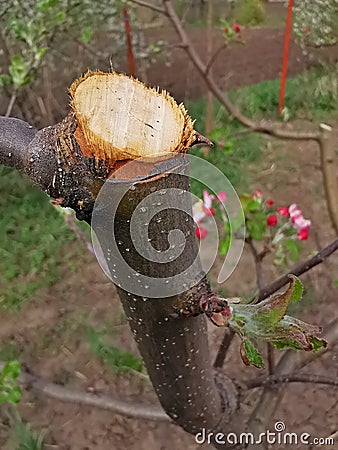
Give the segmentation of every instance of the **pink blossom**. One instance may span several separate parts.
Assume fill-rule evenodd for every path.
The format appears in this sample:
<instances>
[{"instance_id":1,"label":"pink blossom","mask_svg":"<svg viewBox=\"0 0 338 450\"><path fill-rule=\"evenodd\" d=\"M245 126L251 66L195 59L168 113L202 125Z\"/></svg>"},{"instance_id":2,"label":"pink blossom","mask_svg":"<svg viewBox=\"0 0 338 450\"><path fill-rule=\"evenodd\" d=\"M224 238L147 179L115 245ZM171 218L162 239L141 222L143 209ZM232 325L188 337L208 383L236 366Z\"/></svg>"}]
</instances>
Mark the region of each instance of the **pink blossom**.
<instances>
[{"instance_id":1,"label":"pink blossom","mask_svg":"<svg viewBox=\"0 0 338 450\"><path fill-rule=\"evenodd\" d=\"M208 236L208 231L203 227L196 227L195 229L195 233L198 239L201 239L199 240L206 238L207 234Z\"/></svg>"},{"instance_id":2,"label":"pink blossom","mask_svg":"<svg viewBox=\"0 0 338 450\"><path fill-rule=\"evenodd\" d=\"M193 205L193 218L196 224L200 223L206 216L205 212L203 209L203 203L201 200Z\"/></svg>"},{"instance_id":3,"label":"pink blossom","mask_svg":"<svg viewBox=\"0 0 338 450\"><path fill-rule=\"evenodd\" d=\"M203 190L203 198L204 206L209 209L210 208L211 208L213 201L216 198L213 195L209 194L210 193L206 190Z\"/></svg>"},{"instance_id":4,"label":"pink blossom","mask_svg":"<svg viewBox=\"0 0 338 450\"><path fill-rule=\"evenodd\" d=\"M283 206L284 207L279 207L277 210L277 211L280 215L284 217L288 217L290 215L289 213L289 209L287 207Z\"/></svg>"},{"instance_id":5,"label":"pink blossom","mask_svg":"<svg viewBox=\"0 0 338 450\"><path fill-rule=\"evenodd\" d=\"M294 204L290 205L289 210L291 221L298 232L297 235L300 240L307 240L309 235L309 228L311 225L311 221L304 218L301 210L297 208L297 204Z\"/></svg>"},{"instance_id":6,"label":"pink blossom","mask_svg":"<svg viewBox=\"0 0 338 450\"><path fill-rule=\"evenodd\" d=\"M268 207L272 207L274 205L274 201L270 199L268 199L267 201L266 199L266 204Z\"/></svg>"},{"instance_id":7,"label":"pink blossom","mask_svg":"<svg viewBox=\"0 0 338 450\"><path fill-rule=\"evenodd\" d=\"M206 214L204 215L209 217L214 215L215 214L215 210L212 208L206 208L203 204L202 210L203 208L203 212Z\"/></svg>"},{"instance_id":8,"label":"pink blossom","mask_svg":"<svg viewBox=\"0 0 338 450\"><path fill-rule=\"evenodd\" d=\"M252 196L254 200L255 198L255 201L258 197L262 197L262 191L258 189L257 189L253 192Z\"/></svg>"},{"instance_id":9,"label":"pink blossom","mask_svg":"<svg viewBox=\"0 0 338 450\"><path fill-rule=\"evenodd\" d=\"M227 193L224 191L220 191L217 195L217 200L218 198L219 202L225 202L227 198Z\"/></svg>"},{"instance_id":10,"label":"pink blossom","mask_svg":"<svg viewBox=\"0 0 338 450\"><path fill-rule=\"evenodd\" d=\"M295 227L298 231L300 231L305 228L309 228L311 224L311 221L309 220L304 219L304 217L302 216L296 216L294 219L293 223Z\"/></svg>"}]
</instances>

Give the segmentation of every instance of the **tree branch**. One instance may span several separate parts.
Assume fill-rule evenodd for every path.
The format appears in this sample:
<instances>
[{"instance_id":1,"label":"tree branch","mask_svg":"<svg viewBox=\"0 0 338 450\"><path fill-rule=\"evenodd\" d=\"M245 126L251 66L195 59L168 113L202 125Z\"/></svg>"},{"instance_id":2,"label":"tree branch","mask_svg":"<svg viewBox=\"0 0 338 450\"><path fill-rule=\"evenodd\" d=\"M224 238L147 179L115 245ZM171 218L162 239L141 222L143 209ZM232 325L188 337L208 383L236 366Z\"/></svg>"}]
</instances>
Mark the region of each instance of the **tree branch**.
<instances>
[{"instance_id":1,"label":"tree branch","mask_svg":"<svg viewBox=\"0 0 338 450\"><path fill-rule=\"evenodd\" d=\"M142 0L128 0L132 3L140 6L145 7L149 9L164 15L167 15L164 9L161 8L155 5L149 3Z\"/></svg>"},{"instance_id":2,"label":"tree branch","mask_svg":"<svg viewBox=\"0 0 338 450\"><path fill-rule=\"evenodd\" d=\"M310 374L286 374L282 375L274 375L267 377L260 377L246 382L247 389L252 389L262 387L269 385L271 386L279 384L299 382L300 383L305 383L320 384L329 385L333 386L338 387L338 380L331 378L318 375Z\"/></svg>"},{"instance_id":3,"label":"tree branch","mask_svg":"<svg viewBox=\"0 0 338 450\"><path fill-rule=\"evenodd\" d=\"M28 148L31 142L37 133L37 130L26 122L16 118L0 117L0 164L12 167L23 172L25 167L28 156Z\"/></svg>"},{"instance_id":4,"label":"tree branch","mask_svg":"<svg viewBox=\"0 0 338 450\"><path fill-rule=\"evenodd\" d=\"M321 123L320 128L320 138L318 142L320 148L321 168L323 176L323 181L325 193L325 196L327 200L328 211L335 231L338 236L338 180L335 162L337 159L335 156L335 150L334 146L330 145L329 140L332 129L330 126Z\"/></svg>"},{"instance_id":5,"label":"tree branch","mask_svg":"<svg viewBox=\"0 0 338 450\"><path fill-rule=\"evenodd\" d=\"M263 300L271 295L276 292L289 282L288 274L292 274L298 276L299 276L305 273L314 267L323 262L328 257L338 249L338 238L332 242L315 255L307 260L299 264L288 272L269 285L264 287L259 294L258 301L262 301Z\"/></svg>"},{"instance_id":6,"label":"tree branch","mask_svg":"<svg viewBox=\"0 0 338 450\"><path fill-rule=\"evenodd\" d=\"M31 388L38 392L56 400L68 403L73 403L85 406L89 406L110 411L124 416L137 419L150 420L164 422L170 422L170 418L165 413L162 408L156 405L152 406L137 402L133 400L129 402L110 396L99 394L94 394L78 389L64 387L54 383L49 382L26 371L21 370L19 378L20 383L25 385L27 388ZM0 373L6 363L0 361Z\"/></svg>"},{"instance_id":7,"label":"tree branch","mask_svg":"<svg viewBox=\"0 0 338 450\"><path fill-rule=\"evenodd\" d=\"M255 132L259 132L280 138L299 140L318 140L320 136L319 132L302 132L282 127L280 123L268 122L263 120L259 121L252 120L241 113L237 107L233 105L228 96L219 88L214 79L207 69L207 67L202 61L200 57L192 45L176 12L171 0L163 0L164 7L166 14L181 40L181 45L187 54L197 70L203 78L209 89L231 115L241 123Z\"/></svg>"}]
</instances>

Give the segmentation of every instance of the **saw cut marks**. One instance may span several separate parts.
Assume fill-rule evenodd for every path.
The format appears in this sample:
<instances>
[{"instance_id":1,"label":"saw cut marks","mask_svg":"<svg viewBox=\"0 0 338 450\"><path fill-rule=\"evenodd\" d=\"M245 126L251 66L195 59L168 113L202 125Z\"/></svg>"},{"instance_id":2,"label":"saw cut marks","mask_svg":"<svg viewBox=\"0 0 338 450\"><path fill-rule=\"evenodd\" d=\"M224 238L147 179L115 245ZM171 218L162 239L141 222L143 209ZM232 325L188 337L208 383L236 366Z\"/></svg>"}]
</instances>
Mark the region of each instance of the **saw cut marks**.
<instances>
[{"instance_id":1,"label":"saw cut marks","mask_svg":"<svg viewBox=\"0 0 338 450\"><path fill-rule=\"evenodd\" d=\"M139 81L124 75L115 73L88 72L85 76L74 82L69 90L71 97L71 105L77 121L77 129L75 133L75 137L84 155L90 157L94 156L103 159L120 160L159 156L172 152L186 152L194 141L196 133L193 128L193 123L183 105L178 105L175 101L167 92L149 88Z\"/></svg>"}]
</instances>

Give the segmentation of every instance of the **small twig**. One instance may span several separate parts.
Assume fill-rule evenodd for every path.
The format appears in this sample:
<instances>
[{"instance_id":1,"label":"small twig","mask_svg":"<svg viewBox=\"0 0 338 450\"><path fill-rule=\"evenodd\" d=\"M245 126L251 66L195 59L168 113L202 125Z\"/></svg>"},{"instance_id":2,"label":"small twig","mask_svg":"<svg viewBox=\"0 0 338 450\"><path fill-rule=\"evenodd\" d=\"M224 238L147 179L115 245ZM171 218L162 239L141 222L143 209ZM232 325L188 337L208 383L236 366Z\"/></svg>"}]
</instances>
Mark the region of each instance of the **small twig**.
<instances>
[{"instance_id":1,"label":"small twig","mask_svg":"<svg viewBox=\"0 0 338 450\"><path fill-rule=\"evenodd\" d=\"M165 15L167 15L165 10L155 5L149 3L142 0L129 0L130 2L140 6L142 6L159 13Z\"/></svg>"},{"instance_id":2,"label":"small twig","mask_svg":"<svg viewBox=\"0 0 338 450\"><path fill-rule=\"evenodd\" d=\"M17 98L17 91L15 90L12 94L9 102L5 113L5 117L9 117L10 116L16 100Z\"/></svg>"},{"instance_id":3,"label":"small twig","mask_svg":"<svg viewBox=\"0 0 338 450\"><path fill-rule=\"evenodd\" d=\"M247 381L246 385L248 389L252 389L256 388L281 384L297 382L304 383L321 384L334 386L338 387L338 379L331 378L318 375L308 374L286 374L284 375L273 375L265 378L261 377Z\"/></svg>"},{"instance_id":4,"label":"small twig","mask_svg":"<svg viewBox=\"0 0 338 450\"><path fill-rule=\"evenodd\" d=\"M224 334L223 339L218 350L214 363L214 368L218 368L218 369L222 368L223 365L230 345L235 334L232 330L228 329L226 329Z\"/></svg>"},{"instance_id":5,"label":"small twig","mask_svg":"<svg viewBox=\"0 0 338 450\"><path fill-rule=\"evenodd\" d=\"M206 65L206 67L205 71L206 75L208 74L211 68L221 51L227 47L226 43L223 43L213 54L210 58Z\"/></svg>"},{"instance_id":6,"label":"small twig","mask_svg":"<svg viewBox=\"0 0 338 450\"><path fill-rule=\"evenodd\" d=\"M272 283L262 289L258 298L258 302L263 300L271 295L276 292L289 282L289 274L299 276L305 273L317 265L321 263L338 249L338 238L332 242L315 255L307 260L299 264L288 272L288 273L282 276Z\"/></svg>"},{"instance_id":7,"label":"small twig","mask_svg":"<svg viewBox=\"0 0 338 450\"><path fill-rule=\"evenodd\" d=\"M19 381L27 387L54 399L68 403L72 403L89 406L111 411L124 416L139 419L166 422L171 422L170 418L166 415L162 408L156 405L152 406L133 401L129 402L105 395L89 393L83 390L68 388L50 382L31 374L26 371L21 371ZM0 362L0 372L5 365L5 362Z\"/></svg>"},{"instance_id":8,"label":"small twig","mask_svg":"<svg viewBox=\"0 0 338 450\"><path fill-rule=\"evenodd\" d=\"M259 292L260 292L263 287L264 283L263 284L262 261L263 259L266 254L267 253L263 251L259 253L258 252L253 242L251 237L247 237L246 241L250 249L254 259L255 270L256 274L256 281Z\"/></svg>"}]
</instances>

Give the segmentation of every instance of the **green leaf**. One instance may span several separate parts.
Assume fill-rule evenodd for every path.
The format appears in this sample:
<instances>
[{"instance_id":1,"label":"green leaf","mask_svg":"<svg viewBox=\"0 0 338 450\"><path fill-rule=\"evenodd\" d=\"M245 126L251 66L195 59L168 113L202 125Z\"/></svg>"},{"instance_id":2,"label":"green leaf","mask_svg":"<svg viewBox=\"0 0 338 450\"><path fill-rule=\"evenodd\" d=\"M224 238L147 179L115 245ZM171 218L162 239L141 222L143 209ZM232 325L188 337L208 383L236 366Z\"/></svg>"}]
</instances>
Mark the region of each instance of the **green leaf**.
<instances>
[{"instance_id":1,"label":"green leaf","mask_svg":"<svg viewBox=\"0 0 338 450\"><path fill-rule=\"evenodd\" d=\"M7 85L12 83L12 79L9 75L5 74L1 74L0 77L0 89L1 89Z\"/></svg>"},{"instance_id":2,"label":"green leaf","mask_svg":"<svg viewBox=\"0 0 338 450\"><path fill-rule=\"evenodd\" d=\"M334 285L332 286L337 286L338 288L338 280L333 280L332 284Z\"/></svg>"},{"instance_id":3,"label":"green leaf","mask_svg":"<svg viewBox=\"0 0 338 450\"><path fill-rule=\"evenodd\" d=\"M3 378L8 377L14 379L18 377L20 373L20 366L18 362L19 361L10 361L12 362L8 362L4 367L1 373L1 377Z\"/></svg>"},{"instance_id":4,"label":"green leaf","mask_svg":"<svg viewBox=\"0 0 338 450\"><path fill-rule=\"evenodd\" d=\"M65 15L64 11L59 11L56 15L56 23L58 24L62 24L65 20Z\"/></svg>"},{"instance_id":5,"label":"green leaf","mask_svg":"<svg viewBox=\"0 0 338 450\"><path fill-rule=\"evenodd\" d=\"M224 239L220 241L219 246L219 254L222 255L226 255L228 252L231 246L232 240L230 235L226 235Z\"/></svg>"},{"instance_id":6,"label":"green leaf","mask_svg":"<svg viewBox=\"0 0 338 450\"><path fill-rule=\"evenodd\" d=\"M92 38L92 33L93 35L92 28L87 26L82 30L80 38L82 42L86 44L89 43Z\"/></svg>"},{"instance_id":7,"label":"green leaf","mask_svg":"<svg viewBox=\"0 0 338 450\"><path fill-rule=\"evenodd\" d=\"M277 341L273 341L271 342L274 347L279 350L282 350L288 348L296 350L301 350L302 348L297 342L291 339L285 339L283 340Z\"/></svg>"},{"instance_id":8,"label":"green leaf","mask_svg":"<svg viewBox=\"0 0 338 450\"><path fill-rule=\"evenodd\" d=\"M29 66L28 62L24 60L24 58L20 55L16 55L12 57L10 66L9 67L9 72L11 76L13 83L16 88L19 88L30 83L32 79L29 73Z\"/></svg>"},{"instance_id":9,"label":"green leaf","mask_svg":"<svg viewBox=\"0 0 338 450\"><path fill-rule=\"evenodd\" d=\"M44 13L48 12L49 9L53 8L59 4L59 0L44 0L37 3L37 10L40 12Z\"/></svg>"},{"instance_id":10,"label":"green leaf","mask_svg":"<svg viewBox=\"0 0 338 450\"><path fill-rule=\"evenodd\" d=\"M293 291L291 295L290 302L295 302L301 300L303 293L304 287L302 283L298 277L294 276L294 282Z\"/></svg>"},{"instance_id":11,"label":"green leaf","mask_svg":"<svg viewBox=\"0 0 338 450\"><path fill-rule=\"evenodd\" d=\"M319 339L315 337L312 337L309 339L313 346L313 352L316 352L322 348L325 348L326 346L326 342L321 339Z\"/></svg>"},{"instance_id":12,"label":"green leaf","mask_svg":"<svg viewBox=\"0 0 338 450\"><path fill-rule=\"evenodd\" d=\"M266 232L266 223L262 221L256 220L248 220L247 223L247 230L251 238L255 240L261 241L263 238Z\"/></svg>"},{"instance_id":13,"label":"green leaf","mask_svg":"<svg viewBox=\"0 0 338 450\"><path fill-rule=\"evenodd\" d=\"M301 246L299 242L300 241L297 241L289 239L289 240L284 241L284 244L287 248L289 252L290 259L295 262L297 262L299 259L300 250Z\"/></svg>"},{"instance_id":14,"label":"green leaf","mask_svg":"<svg viewBox=\"0 0 338 450\"><path fill-rule=\"evenodd\" d=\"M264 364L261 356L259 352L258 351L248 339L244 339L243 344L244 342L244 347L242 347L242 353L241 353L243 361L246 365L252 365L258 368L263 368Z\"/></svg>"},{"instance_id":15,"label":"green leaf","mask_svg":"<svg viewBox=\"0 0 338 450\"><path fill-rule=\"evenodd\" d=\"M35 60L38 62L42 59L45 54L47 50L47 47L41 47L43 48L38 48L35 53Z\"/></svg>"},{"instance_id":16,"label":"green leaf","mask_svg":"<svg viewBox=\"0 0 338 450\"><path fill-rule=\"evenodd\" d=\"M19 387L17 386L15 386L15 387L11 389L7 396L7 402L17 404L15 403L19 403L21 399L21 391Z\"/></svg>"}]
</instances>

